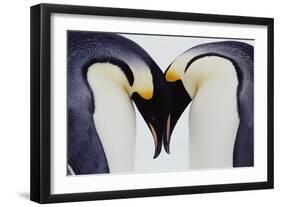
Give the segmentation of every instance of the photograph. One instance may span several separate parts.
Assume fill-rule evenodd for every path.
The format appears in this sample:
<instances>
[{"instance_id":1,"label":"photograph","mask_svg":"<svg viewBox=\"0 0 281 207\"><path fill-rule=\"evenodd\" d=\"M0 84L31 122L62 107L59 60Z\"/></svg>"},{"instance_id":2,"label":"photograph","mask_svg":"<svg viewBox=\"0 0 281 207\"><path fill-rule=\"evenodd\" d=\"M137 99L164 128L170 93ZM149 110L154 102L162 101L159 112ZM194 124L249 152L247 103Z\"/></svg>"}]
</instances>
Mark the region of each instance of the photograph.
<instances>
[{"instance_id":1,"label":"photograph","mask_svg":"<svg viewBox=\"0 0 281 207\"><path fill-rule=\"evenodd\" d=\"M241 167L254 167L254 39L244 39L184 36L172 36L156 34L135 34L68 30L67 34L67 164L66 168L67 175L158 172L200 170Z\"/></svg>"}]
</instances>

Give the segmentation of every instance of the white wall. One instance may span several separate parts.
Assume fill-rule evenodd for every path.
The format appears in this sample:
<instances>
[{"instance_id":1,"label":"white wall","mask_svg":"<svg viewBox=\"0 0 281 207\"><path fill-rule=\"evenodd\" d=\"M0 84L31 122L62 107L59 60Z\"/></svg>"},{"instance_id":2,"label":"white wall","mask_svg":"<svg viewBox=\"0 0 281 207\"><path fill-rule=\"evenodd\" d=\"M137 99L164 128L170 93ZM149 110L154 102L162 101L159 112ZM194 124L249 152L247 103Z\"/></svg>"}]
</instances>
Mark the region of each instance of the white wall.
<instances>
[{"instance_id":1,"label":"white wall","mask_svg":"<svg viewBox=\"0 0 281 207\"><path fill-rule=\"evenodd\" d=\"M221 206L254 205L268 205L269 203L276 203L281 201L280 195L281 191L280 186L280 159L281 151L278 146L280 146L281 127L277 124L281 122L280 109L281 100L280 94L281 86L280 75L280 56L281 18L280 7L276 1L250 1L240 0L230 1L220 0L204 1L200 0L192 1L182 1L178 0L168 1L158 1L144 0L140 1L126 0L121 1L113 0L100 0L92 1L88 0L52 1L1 1L1 16L0 55L1 59L0 72L1 70L0 83L1 104L0 111L0 161L1 165L0 180L0 205L5 206L9 205L14 206L35 206L36 204L28 200L29 194L29 78L29 7L40 2L76 4L99 6L122 7L142 9L168 10L177 11L227 14L234 15L275 17L275 54L276 59L275 70L275 105L277 106L275 110L275 158L276 162L275 173L275 190L204 194L205 195L188 195L167 197L144 198L109 201L88 202L65 204L56 204L53 206L91 206L95 205L112 206L147 206L153 205L172 206L176 205L183 206L191 206L195 205L200 206L211 205Z\"/></svg>"}]
</instances>

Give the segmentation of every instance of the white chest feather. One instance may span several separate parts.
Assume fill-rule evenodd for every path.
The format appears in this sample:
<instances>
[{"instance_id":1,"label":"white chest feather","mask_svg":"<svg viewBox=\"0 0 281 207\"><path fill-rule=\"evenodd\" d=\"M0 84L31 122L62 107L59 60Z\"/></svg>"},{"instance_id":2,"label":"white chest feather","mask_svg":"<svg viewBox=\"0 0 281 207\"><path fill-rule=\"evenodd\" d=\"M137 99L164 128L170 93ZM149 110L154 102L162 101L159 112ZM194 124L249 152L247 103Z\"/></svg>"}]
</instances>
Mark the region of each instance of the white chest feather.
<instances>
[{"instance_id":1,"label":"white chest feather","mask_svg":"<svg viewBox=\"0 0 281 207\"><path fill-rule=\"evenodd\" d=\"M186 89L193 98L189 116L189 135L190 168L213 168L232 167L234 144L239 123L239 118L237 110L237 91L238 81L235 69L231 62L223 58L211 56L213 57L204 57L194 62L186 72L184 83Z\"/></svg>"},{"instance_id":2,"label":"white chest feather","mask_svg":"<svg viewBox=\"0 0 281 207\"><path fill-rule=\"evenodd\" d=\"M94 119L95 125L106 155L111 173L126 172L132 172L134 169L136 126L135 125L135 112L129 96L120 83L124 82L125 77L117 66L113 66L109 64L101 64L99 65L94 65L89 68L88 77L89 84L93 91L95 102L95 108Z\"/></svg>"}]
</instances>

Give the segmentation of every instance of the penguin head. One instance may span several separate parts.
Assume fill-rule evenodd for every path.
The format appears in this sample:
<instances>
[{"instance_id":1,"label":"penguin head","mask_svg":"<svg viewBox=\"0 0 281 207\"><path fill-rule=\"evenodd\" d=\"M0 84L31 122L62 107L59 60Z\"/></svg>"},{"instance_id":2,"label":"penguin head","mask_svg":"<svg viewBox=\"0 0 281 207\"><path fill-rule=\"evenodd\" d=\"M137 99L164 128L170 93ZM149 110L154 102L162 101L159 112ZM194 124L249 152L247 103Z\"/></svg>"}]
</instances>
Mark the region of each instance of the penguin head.
<instances>
[{"instance_id":1,"label":"penguin head","mask_svg":"<svg viewBox=\"0 0 281 207\"><path fill-rule=\"evenodd\" d=\"M167 153L170 153L170 141L171 135L174 129L177 122L184 111L189 104L192 100L192 99L188 93L184 85L185 69L187 64L185 55L181 55L172 63L169 65L164 74L167 86L169 88L171 99L171 104L170 109L169 118L166 123L166 133L164 138L164 147Z\"/></svg>"},{"instance_id":2,"label":"penguin head","mask_svg":"<svg viewBox=\"0 0 281 207\"><path fill-rule=\"evenodd\" d=\"M147 125L151 132L155 145L155 149L154 158L158 157L161 151L163 139L163 134L165 134L166 125L165 124L167 120L170 109L170 95L163 74L161 70L158 66L150 57L146 56L143 62L134 61L130 66L134 79L133 83L127 88L128 92Z\"/></svg>"},{"instance_id":3,"label":"penguin head","mask_svg":"<svg viewBox=\"0 0 281 207\"><path fill-rule=\"evenodd\" d=\"M168 89L162 72L156 63L147 57L146 58L146 62L140 60L136 58L131 57L127 59L105 58L97 60L94 65L95 70L91 70L97 75L99 72L99 76L106 76L126 93L135 104L135 105L142 116L152 135L155 146L154 158L158 157L162 149L163 135L165 133L168 116L170 109L169 100L170 98Z\"/></svg>"},{"instance_id":4,"label":"penguin head","mask_svg":"<svg viewBox=\"0 0 281 207\"><path fill-rule=\"evenodd\" d=\"M165 82L163 74L160 70L156 64L150 69L150 73L151 79L149 78L150 83L145 84L141 84L137 87L138 89L133 92L131 97L139 111L144 119L152 134L155 145L155 149L154 158L155 158L160 154L162 146L162 141L165 136L166 130L166 123L169 117L170 105L170 96L169 91Z\"/></svg>"},{"instance_id":5,"label":"penguin head","mask_svg":"<svg viewBox=\"0 0 281 207\"><path fill-rule=\"evenodd\" d=\"M177 122L182 114L186 108L190 103L195 96L199 87L201 83L208 79L208 78L216 76L216 74L222 74L222 72L218 72L222 68L226 67L225 61L219 61L211 56L217 56L212 53L202 53L201 51L194 53L191 49L186 51L175 59L168 67L164 74L168 87L171 93L171 106L170 119L167 123L167 135L164 139L164 147L168 154L169 152L170 138L173 131ZM226 62L229 64L229 61Z\"/></svg>"}]
</instances>

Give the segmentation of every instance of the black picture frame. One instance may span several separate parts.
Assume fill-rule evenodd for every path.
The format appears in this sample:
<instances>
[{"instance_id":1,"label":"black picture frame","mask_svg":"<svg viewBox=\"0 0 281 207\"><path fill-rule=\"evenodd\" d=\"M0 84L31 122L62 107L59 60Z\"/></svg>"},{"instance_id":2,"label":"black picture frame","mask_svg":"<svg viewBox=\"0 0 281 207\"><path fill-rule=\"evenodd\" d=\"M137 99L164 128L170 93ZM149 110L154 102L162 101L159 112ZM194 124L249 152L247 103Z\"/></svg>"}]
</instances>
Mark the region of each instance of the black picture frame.
<instances>
[{"instance_id":1,"label":"black picture frame","mask_svg":"<svg viewBox=\"0 0 281 207\"><path fill-rule=\"evenodd\" d=\"M231 191L251 190L260 189L269 189L273 188L274 167L273 150L273 132L274 108L273 104L274 86L273 56L274 32L274 20L271 18L217 15L174 12L145 10L110 8L65 5L45 4L40 4L31 7L31 35L30 39L31 45L31 122L31 144L30 159L31 163L30 186L30 199L35 202L44 203L80 201L140 197L203 193ZM218 23L226 23L256 25L263 25L267 27L267 32L268 36L267 43L267 72L268 76L267 93L267 102L268 106L267 111L268 115L267 120L267 181L263 182L255 182L232 184L174 187L147 189L97 192L92 192L68 194L50 194L50 151L51 145L50 141L51 117L50 110L51 104L51 87L50 82L51 78L50 69L50 34L51 30L50 15L53 13L61 13L91 15L142 18L169 20L175 20L201 22Z\"/></svg>"}]
</instances>

